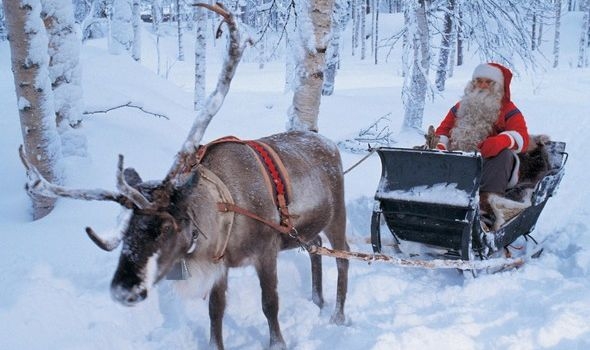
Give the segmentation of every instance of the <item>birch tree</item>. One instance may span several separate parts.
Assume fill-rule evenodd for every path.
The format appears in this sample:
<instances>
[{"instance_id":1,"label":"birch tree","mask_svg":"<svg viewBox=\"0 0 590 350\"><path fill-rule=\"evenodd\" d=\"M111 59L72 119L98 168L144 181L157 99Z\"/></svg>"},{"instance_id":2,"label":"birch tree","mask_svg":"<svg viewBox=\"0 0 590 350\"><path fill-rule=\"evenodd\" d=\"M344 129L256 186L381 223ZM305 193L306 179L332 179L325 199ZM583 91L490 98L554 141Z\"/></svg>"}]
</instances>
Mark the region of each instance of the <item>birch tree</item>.
<instances>
[{"instance_id":1,"label":"birch tree","mask_svg":"<svg viewBox=\"0 0 590 350\"><path fill-rule=\"evenodd\" d=\"M132 44L131 52L132 58L136 61L141 61L141 30L140 23L141 19L140 8L140 0L132 0L132 14L131 20L133 37Z\"/></svg>"},{"instance_id":2,"label":"birch tree","mask_svg":"<svg viewBox=\"0 0 590 350\"><path fill-rule=\"evenodd\" d=\"M553 64L553 68L557 68L559 64L560 39L561 21L561 12L562 4L561 0L555 0L555 25L554 40L553 53L554 59Z\"/></svg>"},{"instance_id":3,"label":"birch tree","mask_svg":"<svg viewBox=\"0 0 590 350\"><path fill-rule=\"evenodd\" d=\"M206 43L207 39L206 34L207 18L206 13L204 8L196 5L193 10L194 17L194 21L196 25L195 50L195 74L194 97L194 110L197 111L201 109L204 105L206 98L206 50L207 46Z\"/></svg>"},{"instance_id":4,"label":"birch tree","mask_svg":"<svg viewBox=\"0 0 590 350\"><path fill-rule=\"evenodd\" d=\"M324 74L324 81L322 91L322 95L328 96L333 95L336 72L339 64L340 56L340 47L341 35L345 28L348 22L348 10L347 6L348 2L347 0L335 0L332 23L332 36L327 50L326 67Z\"/></svg>"},{"instance_id":5,"label":"birch tree","mask_svg":"<svg viewBox=\"0 0 590 350\"><path fill-rule=\"evenodd\" d=\"M131 0L113 0L112 8L112 12L110 24L110 29L109 52L112 54L119 55L130 50L132 46L133 40L132 15L132 4Z\"/></svg>"},{"instance_id":6,"label":"birch tree","mask_svg":"<svg viewBox=\"0 0 590 350\"><path fill-rule=\"evenodd\" d=\"M288 130L305 130L318 131L317 123L321 98L321 91L323 83L327 45L327 39L330 32L334 0L316 0L308 5L302 1L295 4L299 8L297 20L300 45L300 55L297 59L297 70L298 84L295 89L291 107L289 111Z\"/></svg>"},{"instance_id":7,"label":"birch tree","mask_svg":"<svg viewBox=\"0 0 590 350\"><path fill-rule=\"evenodd\" d=\"M49 66L47 50L49 42L45 28L41 18L41 4L39 0L15 1L2 1L9 35L12 68L14 79L16 96L25 151L30 161L41 173L45 178L55 183L61 183L62 181L58 165L61 158L61 145L56 125L52 90L48 72ZM41 196L31 195L33 203L33 218L38 219L48 214L54 207L55 199Z\"/></svg>"},{"instance_id":8,"label":"birch tree","mask_svg":"<svg viewBox=\"0 0 590 350\"><path fill-rule=\"evenodd\" d=\"M352 28L352 56L356 56L356 50L359 46L360 34L360 24L359 26L361 14L360 5L364 0L350 0L351 6Z\"/></svg>"},{"instance_id":9,"label":"birch tree","mask_svg":"<svg viewBox=\"0 0 590 350\"><path fill-rule=\"evenodd\" d=\"M374 11L375 24L373 28L374 56L374 64L378 65L379 43L379 27L380 7L381 3L380 0L374 0L375 4Z\"/></svg>"},{"instance_id":10,"label":"birch tree","mask_svg":"<svg viewBox=\"0 0 590 350\"><path fill-rule=\"evenodd\" d=\"M42 0L42 17L48 36L48 43L49 65L48 69L53 95L54 107L56 115L56 123L60 133L66 132L71 127L78 127L82 120L83 108L83 95L81 83L80 46L80 38L75 21L71 2L67 0Z\"/></svg>"},{"instance_id":11,"label":"birch tree","mask_svg":"<svg viewBox=\"0 0 590 350\"><path fill-rule=\"evenodd\" d=\"M457 58L456 66L463 66L463 58L464 58L463 54L464 40L463 21L462 0L458 0L459 2L457 5L457 34L456 38L457 42L456 47L456 60Z\"/></svg>"},{"instance_id":12,"label":"birch tree","mask_svg":"<svg viewBox=\"0 0 590 350\"><path fill-rule=\"evenodd\" d=\"M408 39L404 54L405 59L404 66L405 73L402 91L402 99L404 107L404 114L403 129L407 130L414 129L421 129L422 126L423 114L428 86L428 75L430 64L430 56L429 33L426 4L426 0L417 0L409 2L406 14L406 23Z\"/></svg>"},{"instance_id":13,"label":"birch tree","mask_svg":"<svg viewBox=\"0 0 590 350\"><path fill-rule=\"evenodd\" d=\"M179 61L184 61L184 52L183 39L182 22L182 18L184 14L182 9L181 2L180 0L176 0L176 13L177 29L178 51L178 55L177 57Z\"/></svg>"},{"instance_id":14,"label":"birch tree","mask_svg":"<svg viewBox=\"0 0 590 350\"><path fill-rule=\"evenodd\" d=\"M157 59L156 64L157 65L156 70L157 74L161 76L161 62L160 39L161 35L160 28L162 20L162 15L161 0L152 0L151 9L153 29L156 37L156 55Z\"/></svg>"},{"instance_id":15,"label":"birch tree","mask_svg":"<svg viewBox=\"0 0 590 350\"><path fill-rule=\"evenodd\" d=\"M590 0L585 0L581 6L583 12L582 27L579 44L579 50L577 68L583 68L588 66L588 40L590 28Z\"/></svg>"},{"instance_id":16,"label":"birch tree","mask_svg":"<svg viewBox=\"0 0 590 350\"><path fill-rule=\"evenodd\" d=\"M447 72L449 64L449 57L453 41L452 38L454 25L453 21L455 5L455 0L446 0L445 4L443 7L444 17L443 24L443 28L441 32L441 43L439 53L435 82L436 87L440 91L444 91L447 76Z\"/></svg>"},{"instance_id":17,"label":"birch tree","mask_svg":"<svg viewBox=\"0 0 590 350\"><path fill-rule=\"evenodd\" d=\"M359 11L360 31L360 40L361 60L364 60L366 57L366 36L367 38L366 29L367 6L367 0L361 0L360 4L361 3Z\"/></svg>"}]
</instances>

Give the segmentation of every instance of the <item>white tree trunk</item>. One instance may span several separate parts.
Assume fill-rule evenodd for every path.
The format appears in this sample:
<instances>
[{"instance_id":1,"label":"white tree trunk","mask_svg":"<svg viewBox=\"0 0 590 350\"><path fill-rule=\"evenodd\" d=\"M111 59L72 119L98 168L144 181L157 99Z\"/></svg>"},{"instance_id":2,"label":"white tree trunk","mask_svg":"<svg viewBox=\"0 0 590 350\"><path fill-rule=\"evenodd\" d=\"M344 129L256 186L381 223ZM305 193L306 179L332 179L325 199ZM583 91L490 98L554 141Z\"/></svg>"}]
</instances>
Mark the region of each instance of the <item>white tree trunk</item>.
<instances>
[{"instance_id":1,"label":"white tree trunk","mask_svg":"<svg viewBox=\"0 0 590 350\"><path fill-rule=\"evenodd\" d=\"M81 123L83 111L83 95L81 83L80 43L80 34L76 25L71 0L42 0L42 18L48 35L49 75L54 97L54 108L56 115L56 120L60 133L67 131L70 127L76 127Z\"/></svg>"},{"instance_id":2,"label":"white tree trunk","mask_svg":"<svg viewBox=\"0 0 590 350\"><path fill-rule=\"evenodd\" d=\"M553 55L554 57L553 68L557 68L559 64L560 42L561 19L561 10L562 4L561 0L555 0L555 27L554 40Z\"/></svg>"},{"instance_id":3,"label":"white tree trunk","mask_svg":"<svg viewBox=\"0 0 590 350\"><path fill-rule=\"evenodd\" d=\"M436 86L439 91L444 91L447 76L447 72L449 65L449 57L453 40L452 38L454 25L453 17L455 2L454 0L447 0L445 6L444 25L441 37L441 43L439 51L438 63L435 81Z\"/></svg>"},{"instance_id":4,"label":"white tree trunk","mask_svg":"<svg viewBox=\"0 0 590 350\"><path fill-rule=\"evenodd\" d=\"M354 57L356 54L356 49L358 48L359 34L359 17L360 19L359 10L359 2L364 0L351 0L351 6L352 28L352 46L351 44L352 51L351 53Z\"/></svg>"},{"instance_id":5,"label":"white tree trunk","mask_svg":"<svg viewBox=\"0 0 590 350\"><path fill-rule=\"evenodd\" d=\"M109 51L111 54L118 55L127 52L131 49L133 40L132 15L132 5L131 0L113 0L112 9L112 15L110 23L110 30Z\"/></svg>"},{"instance_id":6,"label":"white tree trunk","mask_svg":"<svg viewBox=\"0 0 590 350\"><path fill-rule=\"evenodd\" d=\"M61 173L58 166L61 158L61 145L56 126L55 111L52 91L48 73L49 59L47 52L49 41L41 17L41 5L39 0L35 1L29 0L24 5L22 1L2 1L6 17L11 53L11 60L18 108L25 151L30 161L41 173L45 178L55 183L61 183ZM38 219L48 214L54 208L55 198L32 196L33 204L33 218Z\"/></svg>"},{"instance_id":7,"label":"white tree trunk","mask_svg":"<svg viewBox=\"0 0 590 350\"><path fill-rule=\"evenodd\" d=\"M583 13L582 27L579 46L579 52L577 68L582 68L586 67L588 62L588 40L590 28L590 0L586 0L580 5Z\"/></svg>"},{"instance_id":8,"label":"white tree trunk","mask_svg":"<svg viewBox=\"0 0 590 350\"><path fill-rule=\"evenodd\" d=\"M206 100L206 38L207 16L204 8L200 7L194 7L194 21L196 25L195 50L195 74L194 97L194 110L197 111L203 107Z\"/></svg>"},{"instance_id":9,"label":"white tree trunk","mask_svg":"<svg viewBox=\"0 0 590 350\"><path fill-rule=\"evenodd\" d=\"M329 96L333 94L336 74L339 65L340 55L340 47L341 35L345 28L346 28L348 15L346 5L346 0L336 0L334 6L332 28L332 36L328 48L326 58L326 68L324 74L324 81L322 91L322 95Z\"/></svg>"},{"instance_id":10,"label":"white tree trunk","mask_svg":"<svg viewBox=\"0 0 590 350\"><path fill-rule=\"evenodd\" d=\"M366 57L366 39L367 35L366 30L366 13L367 9L366 0L361 0L360 13L360 34L361 56L361 60L364 60Z\"/></svg>"},{"instance_id":11,"label":"white tree trunk","mask_svg":"<svg viewBox=\"0 0 590 350\"><path fill-rule=\"evenodd\" d=\"M404 79L404 84L402 90L402 98L404 106L404 112L403 130L415 129L420 130L422 126L423 114L428 86L428 82L427 78L430 64L429 29L426 15L425 0L421 0L416 2L411 2L408 14L408 50L407 72Z\"/></svg>"},{"instance_id":12,"label":"white tree trunk","mask_svg":"<svg viewBox=\"0 0 590 350\"><path fill-rule=\"evenodd\" d=\"M579 44L579 51L577 67L582 69L585 65L585 62L588 49L587 48L587 43L589 24L590 17L587 9L590 4L590 0L585 0L581 6L581 7L584 12L583 16L581 32Z\"/></svg>"},{"instance_id":13,"label":"white tree trunk","mask_svg":"<svg viewBox=\"0 0 590 350\"><path fill-rule=\"evenodd\" d=\"M183 12L181 8L180 0L176 0L176 8L177 30L178 36L177 34L178 44L178 60L180 61L184 61L184 50L183 41L182 22L182 18Z\"/></svg>"},{"instance_id":14,"label":"white tree trunk","mask_svg":"<svg viewBox=\"0 0 590 350\"><path fill-rule=\"evenodd\" d=\"M307 8L303 2L297 4L300 8L298 19L298 28L303 56L298 58L298 77L299 83L294 92L292 105L289 111L289 120L287 130L305 130L318 131L317 123L321 98L321 94L327 47L327 41L331 26L331 22L334 0L316 0Z\"/></svg>"},{"instance_id":15,"label":"white tree trunk","mask_svg":"<svg viewBox=\"0 0 590 350\"><path fill-rule=\"evenodd\" d=\"M380 8L381 4L380 0L375 0L375 5L374 9L375 17L375 23L373 35L374 39L375 46L374 51L374 62L377 66L378 62L379 46L379 26Z\"/></svg>"},{"instance_id":16,"label":"white tree trunk","mask_svg":"<svg viewBox=\"0 0 590 350\"><path fill-rule=\"evenodd\" d=\"M157 75L161 76L161 62L160 39L160 35L161 37L160 30L162 13L161 6L161 0L152 0L152 7L151 11L154 31L156 38L156 53L157 57L156 64L157 65L156 70Z\"/></svg>"},{"instance_id":17,"label":"white tree trunk","mask_svg":"<svg viewBox=\"0 0 590 350\"><path fill-rule=\"evenodd\" d=\"M133 0L132 7L132 28L133 32L132 53L132 58L136 61L141 61L141 28L140 26L141 22L140 4L140 0Z\"/></svg>"},{"instance_id":18,"label":"white tree trunk","mask_svg":"<svg viewBox=\"0 0 590 350\"><path fill-rule=\"evenodd\" d=\"M458 3L454 10L453 16L455 20L453 22L453 30L451 36L451 42L450 46L451 48L449 56L449 62L447 74L447 78L453 77L454 73L454 69L456 62L455 58L457 53L458 27L458 18L459 8Z\"/></svg>"}]
</instances>

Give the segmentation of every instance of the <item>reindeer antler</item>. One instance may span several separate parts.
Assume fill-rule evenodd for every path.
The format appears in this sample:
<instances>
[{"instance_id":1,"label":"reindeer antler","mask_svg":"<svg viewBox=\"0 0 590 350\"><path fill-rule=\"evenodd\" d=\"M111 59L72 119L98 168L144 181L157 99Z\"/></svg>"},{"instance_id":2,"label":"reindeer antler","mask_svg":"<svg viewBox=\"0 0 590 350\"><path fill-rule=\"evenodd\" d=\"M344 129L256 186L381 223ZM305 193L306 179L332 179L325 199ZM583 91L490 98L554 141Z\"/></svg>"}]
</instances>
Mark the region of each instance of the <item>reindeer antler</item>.
<instances>
[{"instance_id":1,"label":"reindeer antler","mask_svg":"<svg viewBox=\"0 0 590 350\"><path fill-rule=\"evenodd\" d=\"M188 157L196 151L211 120L219 110L229 89L231 82L233 78L238 64L248 43L252 43L250 39L244 40L242 43L239 29L234 15L230 12L220 3L212 5L200 3L193 5L206 8L218 14L223 17L223 22L227 24L229 30L229 34L230 41L228 47L228 53L225 58L223 66L219 76L215 90L211 93L206 102L204 107L200 110L179 153L176 155L175 160L164 182L178 176Z\"/></svg>"},{"instance_id":2,"label":"reindeer antler","mask_svg":"<svg viewBox=\"0 0 590 350\"><path fill-rule=\"evenodd\" d=\"M21 160L27 171L30 181L26 186L27 192L34 193L47 197L65 197L74 199L107 201L113 201L127 207L133 204L141 209L145 209L151 206L151 203L138 191L126 182L123 175L123 156L119 155L117 174L117 187L120 192L115 192L99 189L74 189L68 188L54 184L46 180L36 167L32 166L25 153L22 144L19 148L19 153Z\"/></svg>"}]
</instances>

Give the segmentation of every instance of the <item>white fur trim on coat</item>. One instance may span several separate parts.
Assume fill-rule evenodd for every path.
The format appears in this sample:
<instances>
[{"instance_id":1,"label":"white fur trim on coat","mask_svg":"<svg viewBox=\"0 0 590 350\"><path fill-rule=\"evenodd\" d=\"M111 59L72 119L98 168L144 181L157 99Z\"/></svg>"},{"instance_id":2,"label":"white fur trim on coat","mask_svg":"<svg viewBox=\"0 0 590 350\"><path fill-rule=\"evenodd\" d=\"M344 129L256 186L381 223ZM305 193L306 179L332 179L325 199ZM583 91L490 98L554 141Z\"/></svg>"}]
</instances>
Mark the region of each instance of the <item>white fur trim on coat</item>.
<instances>
[{"instance_id":1,"label":"white fur trim on coat","mask_svg":"<svg viewBox=\"0 0 590 350\"><path fill-rule=\"evenodd\" d=\"M520 159L516 151L512 151L513 157L514 155L515 162L507 187L510 188L515 187L519 180L519 175Z\"/></svg>"},{"instance_id":2,"label":"white fur trim on coat","mask_svg":"<svg viewBox=\"0 0 590 350\"><path fill-rule=\"evenodd\" d=\"M440 143L442 144L448 149L449 142L449 138L445 135L441 135L440 134L438 143Z\"/></svg>"},{"instance_id":3,"label":"white fur trim on coat","mask_svg":"<svg viewBox=\"0 0 590 350\"><path fill-rule=\"evenodd\" d=\"M516 131L509 130L501 133L511 137L511 138L515 144L516 143L517 148L513 150L517 152L521 152L523 149L524 143L524 139L520 133ZM513 149L514 144L511 144L511 147L508 149Z\"/></svg>"},{"instance_id":4,"label":"white fur trim on coat","mask_svg":"<svg viewBox=\"0 0 590 350\"><path fill-rule=\"evenodd\" d=\"M502 71L498 68L488 64L484 63L477 66L473 72L472 79L481 78L485 78L490 79L502 86L504 85L504 77Z\"/></svg>"}]
</instances>

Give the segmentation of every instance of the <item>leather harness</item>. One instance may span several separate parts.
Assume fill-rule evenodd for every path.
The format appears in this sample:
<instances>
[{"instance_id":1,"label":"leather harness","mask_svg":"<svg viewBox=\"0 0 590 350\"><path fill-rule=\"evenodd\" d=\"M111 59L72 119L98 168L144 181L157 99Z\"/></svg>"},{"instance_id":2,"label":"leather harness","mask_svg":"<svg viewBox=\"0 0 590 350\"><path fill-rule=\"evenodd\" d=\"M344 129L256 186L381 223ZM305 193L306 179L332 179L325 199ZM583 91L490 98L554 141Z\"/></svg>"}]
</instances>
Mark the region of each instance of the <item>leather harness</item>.
<instances>
[{"instance_id":1,"label":"leather harness","mask_svg":"<svg viewBox=\"0 0 590 350\"><path fill-rule=\"evenodd\" d=\"M194 169L201 161L210 147L217 144L230 142L243 144L248 146L259 156L260 166L265 169L261 171L266 180L267 186L279 213L280 219L279 223L274 222L261 217L250 211L237 205L232 202L222 201L217 203L217 209L221 212L234 212L251 218L261 222L284 234L295 236L297 232L292 222L292 217L289 213L288 208L290 193L288 173L283 163L277 153L267 144L261 141L249 140L242 140L232 136L227 136L212 141L207 144L199 146L196 152L195 157L189 164L189 169Z\"/></svg>"}]
</instances>

